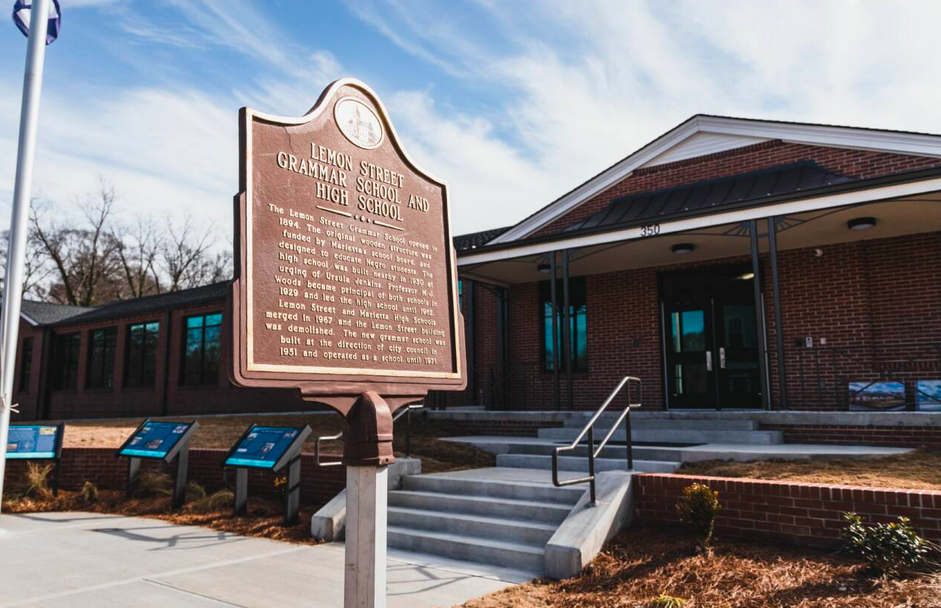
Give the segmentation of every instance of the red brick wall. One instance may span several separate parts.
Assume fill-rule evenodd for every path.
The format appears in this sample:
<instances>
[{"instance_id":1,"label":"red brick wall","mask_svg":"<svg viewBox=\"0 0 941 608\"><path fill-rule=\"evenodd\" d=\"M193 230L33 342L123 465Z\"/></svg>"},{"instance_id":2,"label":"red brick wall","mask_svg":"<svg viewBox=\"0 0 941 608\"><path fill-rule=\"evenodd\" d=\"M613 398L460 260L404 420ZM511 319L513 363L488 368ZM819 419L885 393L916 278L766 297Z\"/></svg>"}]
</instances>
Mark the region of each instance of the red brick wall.
<instances>
[{"instance_id":1,"label":"red brick wall","mask_svg":"<svg viewBox=\"0 0 941 608\"><path fill-rule=\"evenodd\" d=\"M931 345L941 343L941 236L941 232L823 246L823 256L816 256L813 249L785 250L779 256L782 314L790 403L788 409L846 410L847 381L876 379L877 371L890 369L894 377L905 381L908 396L913 396L915 380L941 377L939 354ZM644 382L643 404L649 409L663 408L661 329L657 273L717 264L749 262L747 256L689 265L639 269L587 276L588 312L588 373L574 374L574 398L576 409L596 409L623 374L639 375ZM510 288L508 405L513 408L551 409L555 403L553 375L543 372L540 360L540 322L537 283L514 285ZM775 407L780 408L770 272L765 272L765 313L768 330L769 363ZM828 340L824 351L808 350L795 344L795 340L808 336ZM478 314L477 334L496 333L495 316ZM562 406L567 403L565 378L562 373ZM767 256L761 256L764 269L770 268Z\"/></svg>"},{"instance_id":2,"label":"red brick wall","mask_svg":"<svg viewBox=\"0 0 941 608\"><path fill-rule=\"evenodd\" d=\"M79 489L87 481L93 482L100 489L125 489L127 481L127 459L115 457L115 450L110 448L64 448L61 463L61 488L66 489ZM317 504L326 502L345 487L346 474L344 466L318 467L313 454L303 454L301 465L301 501ZM228 451L209 449L191 449L190 454L188 479L203 485L210 492L227 486L234 487L234 471L225 472L221 465ZM249 494L277 495L274 485L274 473L250 469L249 480ZM171 475L175 474L176 461L169 465L150 459L142 459L142 468L160 468ZM8 479L21 475L26 466L26 461L8 461ZM326 456L325 461L336 460L337 457Z\"/></svg>"},{"instance_id":3,"label":"red brick wall","mask_svg":"<svg viewBox=\"0 0 941 608\"><path fill-rule=\"evenodd\" d=\"M673 187L714 178L738 174L804 160L812 160L832 172L863 179L941 165L941 160L936 158L788 143L775 140L736 149L636 170L630 176L572 210L535 233L539 236L556 233L584 219L605 208L614 199L624 196Z\"/></svg>"},{"instance_id":4,"label":"red brick wall","mask_svg":"<svg viewBox=\"0 0 941 608\"><path fill-rule=\"evenodd\" d=\"M39 407L40 379L40 373L43 344L43 330L33 326L21 319L19 326L17 354L13 398L20 414L14 414L16 419L25 420L38 418L41 412ZM32 348L31 367L28 386L22 386L20 382L22 370L24 363L22 356L23 352L23 343L28 339L32 339Z\"/></svg>"},{"instance_id":5,"label":"red brick wall","mask_svg":"<svg viewBox=\"0 0 941 608\"><path fill-rule=\"evenodd\" d=\"M857 445L941 449L941 427L921 426L860 426L838 425L806 425L762 424L761 428L765 430L779 430L783 432L785 443L845 445Z\"/></svg>"},{"instance_id":6,"label":"red brick wall","mask_svg":"<svg viewBox=\"0 0 941 608\"><path fill-rule=\"evenodd\" d=\"M684 487L697 482L707 485L718 492L722 509L716 521L716 537L736 537L826 547L839 545L840 531L844 526L842 512L857 512L870 522L893 522L899 516L909 517L921 535L936 542L941 540L941 492L931 491L864 488L818 484L657 474L635 474L634 499L638 517L642 522L656 525L675 526L679 521L676 511L676 505Z\"/></svg>"}]
</instances>

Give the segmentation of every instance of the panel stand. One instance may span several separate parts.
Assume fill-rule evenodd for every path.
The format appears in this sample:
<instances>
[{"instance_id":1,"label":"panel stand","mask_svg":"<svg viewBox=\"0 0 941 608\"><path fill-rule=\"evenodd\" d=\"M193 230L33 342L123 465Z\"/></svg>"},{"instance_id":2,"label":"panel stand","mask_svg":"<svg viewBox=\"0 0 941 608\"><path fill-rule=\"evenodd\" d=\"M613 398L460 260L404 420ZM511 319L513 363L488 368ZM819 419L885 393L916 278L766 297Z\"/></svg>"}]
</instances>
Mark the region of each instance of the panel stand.
<instances>
[{"instance_id":1,"label":"panel stand","mask_svg":"<svg viewBox=\"0 0 941 608\"><path fill-rule=\"evenodd\" d=\"M141 462L141 459L136 457L130 457L128 460L128 480L126 488L126 498L132 498L139 475Z\"/></svg>"},{"instance_id":2,"label":"panel stand","mask_svg":"<svg viewBox=\"0 0 941 608\"><path fill-rule=\"evenodd\" d=\"M346 510L347 516L345 550L345 571L344 608L386 608L387 522L388 466L347 466Z\"/></svg>"},{"instance_id":3,"label":"panel stand","mask_svg":"<svg viewBox=\"0 0 941 608\"><path fill-rule=\"evenodd\" d=\"M236 468L236 480L234 496L234 512L235 516L241 516L245 514L247 510L248 471L246 468Z\"/></svg>"},{"instance_id":4,"label":"panel stand","mask_svg":"<svg viewBox=\"0 0 941 608\"><path fill-rule=\"evenodd\" d=\"M291 526L297 522L300 502L301 476L301 460L299 455L288 464L287 484L287 488L285 496L285 526Z\"/></svg>"},{"instance_id":5,"label":"panel stand","mask_svg":"<svg viewBox=\"0 0 941 608\"><path fill-rule=\"evenodd\" d=\"M187 474L188 468L188 454L189 450L187 444L179 453L177 457L177 469L175 479L174 489L172 501L172 510L178 510L183 506L188 478Z\"/></svg>"}]
</instances>

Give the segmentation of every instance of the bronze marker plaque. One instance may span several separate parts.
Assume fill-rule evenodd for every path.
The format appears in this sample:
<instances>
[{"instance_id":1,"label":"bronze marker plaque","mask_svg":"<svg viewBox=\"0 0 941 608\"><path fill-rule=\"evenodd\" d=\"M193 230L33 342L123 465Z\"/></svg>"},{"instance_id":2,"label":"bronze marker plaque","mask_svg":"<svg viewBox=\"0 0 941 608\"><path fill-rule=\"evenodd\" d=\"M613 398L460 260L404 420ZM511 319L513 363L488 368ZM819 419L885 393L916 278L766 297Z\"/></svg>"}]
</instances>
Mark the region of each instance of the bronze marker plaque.
<instances>
[{"instance_id":1,"label":"bronze marker plaque","mask_svg":"<svg viewBox=\"0 0 941 608\"><path fill-rule=\"evenodd\" d=\"M465 384L462 337L457 297L455 254L452 246L446 185L419 169L403 151L385 109L373 91L358 81L345 78L330 85L310 112L299 119L269 116L244 107L240 113L240 195L236 197L237 271L229 303L234 352L231 380L241 386L298 387L305 398L330 404L345 415L357 396L369 390L388 398L392 409L432 389L460 390Z\"/></svg>"}]
</instances>

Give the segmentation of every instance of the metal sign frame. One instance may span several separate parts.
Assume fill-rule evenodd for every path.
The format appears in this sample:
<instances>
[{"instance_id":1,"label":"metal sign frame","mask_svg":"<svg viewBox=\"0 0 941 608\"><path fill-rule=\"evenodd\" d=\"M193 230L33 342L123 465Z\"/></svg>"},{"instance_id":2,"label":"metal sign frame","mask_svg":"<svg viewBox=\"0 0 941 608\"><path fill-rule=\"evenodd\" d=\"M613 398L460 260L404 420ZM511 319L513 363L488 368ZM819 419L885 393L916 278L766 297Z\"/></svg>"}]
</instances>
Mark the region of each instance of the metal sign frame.
<instances>
[{"instance_id":1,"label":"metal sign frame","mask_svg":"<svg viewBox=\"0 0 941 608\"><path fill-rule=\"evenodd\" d=\"M190 442L192 435L199 427L198 421L194 420L187 422L175 422L159 421L155 424L165 424L188 425L187 429L163 456L153 455L128 455L122 453L146 425L156 423L147 417L115 452L115 458L128 458L128 481L126 489L127 497L131 496L140 471L141 459L161 460L168 464L176 457L177 462L171 506L172 510L177 510L183 505L188 474L188 462Z\"/></svg>"},{"instance_id":2,"label":"metal sign frame","mask_svg":"<svg viewBox=\"0 0 941 608\"><path fill-rule=\"evenodd\" d=\"M57 497L59 493L61 470L61 455L63 446L65 427L65 423L60 423L56 425L36 424L9 425L10 431L18 427L24 428L36 428L47 427L56 429L56 435L52 457L17 457L15 453L6 452L9 460L38 461L50 460L54 462L52 485L53 489L53 495Z\"/></svg>"}]
</instances>

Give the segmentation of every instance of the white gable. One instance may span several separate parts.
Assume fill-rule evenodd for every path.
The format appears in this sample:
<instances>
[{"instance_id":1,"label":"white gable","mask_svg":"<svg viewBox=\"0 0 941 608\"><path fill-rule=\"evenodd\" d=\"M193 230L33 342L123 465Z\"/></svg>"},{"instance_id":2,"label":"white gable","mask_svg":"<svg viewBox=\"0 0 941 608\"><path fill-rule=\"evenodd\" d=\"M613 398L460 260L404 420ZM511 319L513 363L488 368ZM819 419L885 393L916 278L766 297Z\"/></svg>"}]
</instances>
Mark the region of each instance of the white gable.
<instances>
[{"instance_id":1,"label":"white gable","mask_svg":"<svg viewBox=\"0 0 941 608\"><path fill-rule=\"evenodd\" d=\"M871 129L697 115L682 123L660 137L548 205L491 241L489 244L506 243L527 237L613 185L629 177L635 169L696 157L776 139L794 143L936 157L941 157L941 136L927 134Z\"/></svg>"},{"instance_id":2,"label":"white gable","mask_svg":"<svg viewBox=\"0 0 941 608\"><path fill-rule=\"evenodd\" d=\"M650 167L702 156L733 149L761 143L770 140L766 138L703 132L698 132L644 164L641 167Z\"/></svg>"}]
</instances>

